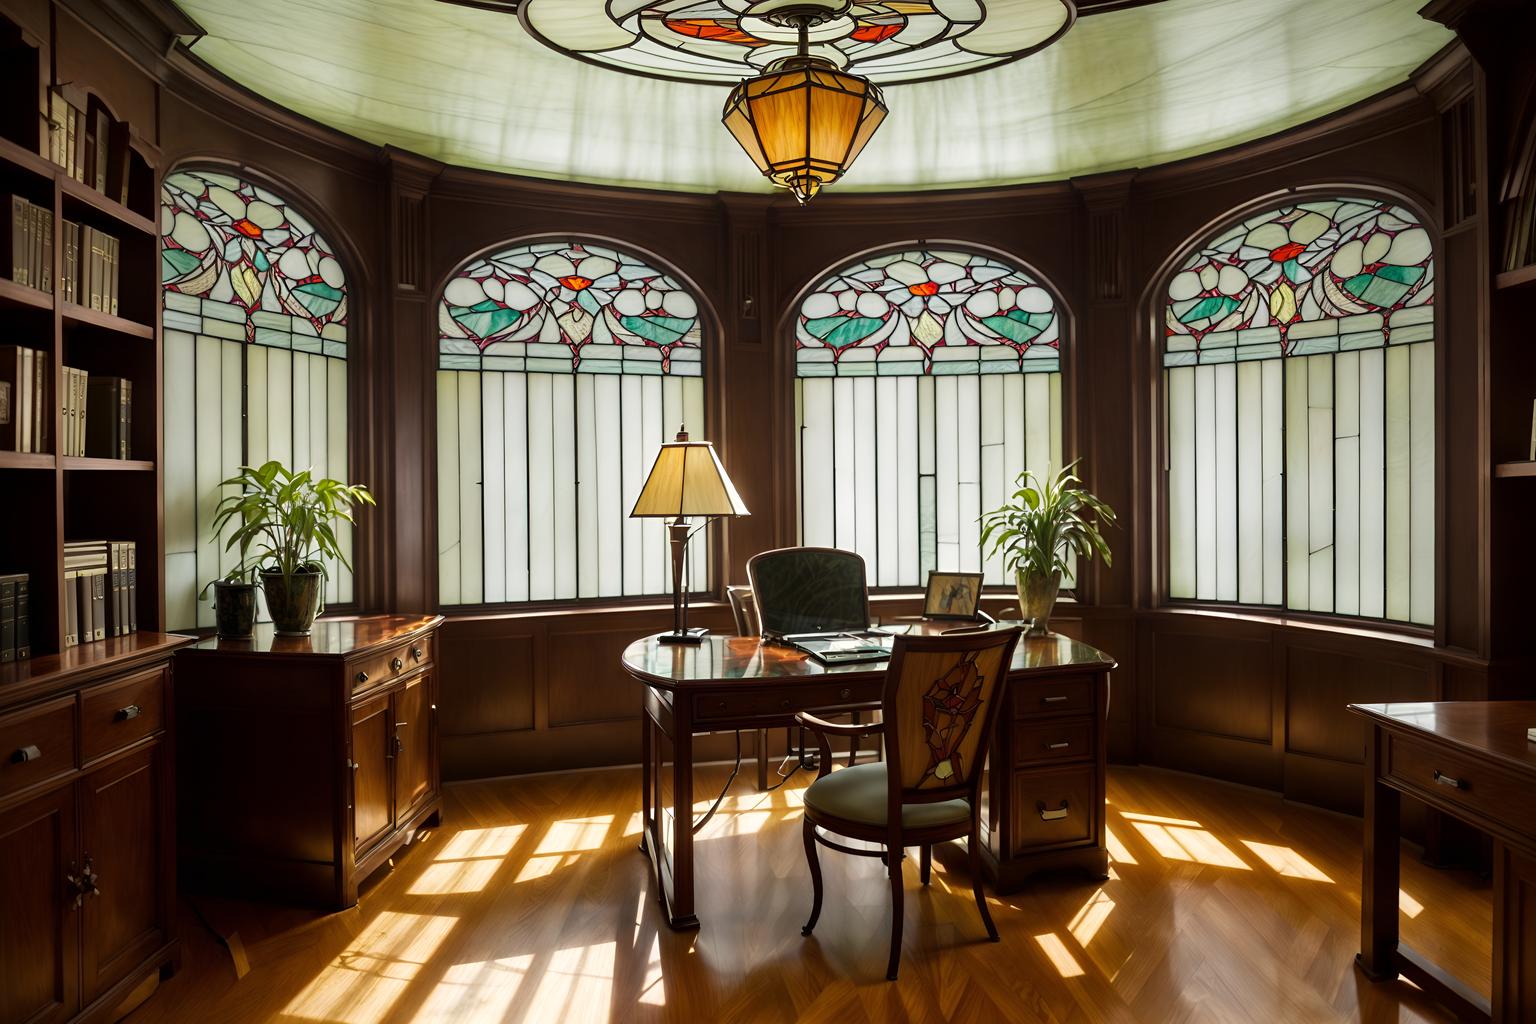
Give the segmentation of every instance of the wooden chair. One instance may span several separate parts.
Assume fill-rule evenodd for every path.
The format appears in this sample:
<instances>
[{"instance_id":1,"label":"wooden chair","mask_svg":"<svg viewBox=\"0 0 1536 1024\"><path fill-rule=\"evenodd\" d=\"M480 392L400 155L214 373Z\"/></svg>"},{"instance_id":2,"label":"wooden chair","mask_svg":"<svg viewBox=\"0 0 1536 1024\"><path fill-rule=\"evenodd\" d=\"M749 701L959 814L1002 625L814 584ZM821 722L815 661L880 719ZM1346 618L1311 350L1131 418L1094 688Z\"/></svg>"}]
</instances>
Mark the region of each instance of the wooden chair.
<instances>
[{"instance_id":1,"label":"wooden chair","mask_svg":"<svg viewBox=\"0 0 1536 1024\"><path fill-rule=\"evenodd\" d=\"M934 636L896 637L882 697L882 722L839 726L803 712L796 719L816 734L822 754L819 776L804 793L804 844L813 884L813 907L801 934L810 935L820 915L823 887L816 844L853 855L882 857L887 866L892 894L892 929L887 978L898 978L903 919L902 857L905 846L921 847L920 879L929 884L932 844L966 837L975 899L989 938L999 940L983 895L979 845L979 791L988 742L1019 633L1016 628L996 629L983 627ZM857 737L883 732L887 760L831 771L829 737ZM883 849L857 850L828 838L823 832L883 845Z\"/></svg>"},{"instance_id":2,"label":"wooden chair","mask_svg":"<svg viewBox=\"0 0 1536 1024\"><path fill-rule=\"evenodd\" d=\"M749 586L731 585L726 588L727 598L733 614L737 636L752 637L761 635L761 625L753 592ZM758 787L760 791L766 790L768 786L767 728L759 728L756 739Z\"/></svg>"}]
</instances>

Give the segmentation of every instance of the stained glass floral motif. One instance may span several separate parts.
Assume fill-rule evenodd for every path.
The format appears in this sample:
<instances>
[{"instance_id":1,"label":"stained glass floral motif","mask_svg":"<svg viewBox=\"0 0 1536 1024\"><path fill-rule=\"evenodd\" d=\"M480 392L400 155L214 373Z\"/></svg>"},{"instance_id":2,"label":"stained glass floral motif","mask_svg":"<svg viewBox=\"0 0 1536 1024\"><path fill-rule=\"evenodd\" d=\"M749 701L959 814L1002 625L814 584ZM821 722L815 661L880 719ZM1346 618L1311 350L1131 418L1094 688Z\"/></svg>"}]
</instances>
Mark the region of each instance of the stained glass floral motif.
<instances>
[{"instance_id":1,"label":"stained glass floral motif","mask_svg":"<svg viewBox=\"0 0 1536 1024\"><path fill-rule=\"evenodd\" d=\"M1051 294L1021 269L988 255L948 250L912 249L871 258L849 266L821 281L802 302L796 321L797 371L800 377L963 373L1054 372L1059 368L1060 318Z\"/></svg>"},{"instance_id":2,"label":"stained glass floral motif","mask_svg":"<svg viewBox=\"0 0 1536 1024\"><path fill-rule=\"evenodd\" d=\"M1341 199L1290 204L1249 218L1193 252L1169 281L1164 312L1166 366L1191 365L1344 351L1425 340L1432 335L1434 282L1430 236L1410 212L1385 200Z\"/></svg>"},{"instance_id":3,"label":"stained glass floral motif","mask_svg":"<svg viewBox=\"0 0 1536 1024\"><path fill-rule=\"evenodd\" d=\"M334 355L345 354L348 295L345 275L329 243L280 197L257 185L231 175L210 171L179 171L168 176L163 184L161 214L161 279L166 292L203 300L214 317L242 324L247 342ZM176 308L192 306L190 299Z\"/></svg>"},{"instance_id":4,"label":"stained glass floral motif","mask_svg":"<svg viewBox=\"0 0 1536 1024\"><path fill-rule=\"evenodd\" d=\"M440 368L602 373L653 373L699 376L700 327L698 301L672 278L629 253L590 243L559 241L520 245L471 262L448 283L439 306Z\"/></svg>"},{"instance_id":5,"label":"stained glass floral motif","mask_svg":"<svg viewBox=\"0 0 1536 1024\"><path fill-rule=\"evenodd\" d=\"M518 15L533 37L557 49L626 72L680 80L731 83L760 72L769 62L796 52L796 29L778 26L759 13L780 4L753 3L748 0L657 0L642 4L615 5L603 0L524 0ZM1005 3L956 3L951 0L873 0L851 4L844 14L810 30L810 51L844 68L886 84L979 70L1012 60L1052 41L1070 25L1070 7L1061 0L1009 0Z\"/></svg>"}]
</instances>

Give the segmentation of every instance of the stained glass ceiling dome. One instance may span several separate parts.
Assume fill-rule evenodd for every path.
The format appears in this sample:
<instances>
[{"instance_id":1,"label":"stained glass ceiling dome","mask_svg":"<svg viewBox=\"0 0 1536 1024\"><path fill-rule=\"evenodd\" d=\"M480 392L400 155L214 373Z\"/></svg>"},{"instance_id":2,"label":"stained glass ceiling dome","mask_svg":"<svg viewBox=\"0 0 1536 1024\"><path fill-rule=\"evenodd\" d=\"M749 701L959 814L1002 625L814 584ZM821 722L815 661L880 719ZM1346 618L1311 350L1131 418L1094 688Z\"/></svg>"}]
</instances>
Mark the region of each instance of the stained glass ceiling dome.
<instances>
[{"instance_id":1,"label":"stained glass ceiling dome","mask_svg":"<svg viewBox=\"0 0 1536 1024\"><path fill-rule=\"evenodd\" d=\"M1070 0L893 0L857 3L805 0L521 0L517 14L532 36L556 49L617 70L688 82L734 83L795 52L796 31L774 20L786 10L822 8L826 19L810 30L810 54L883 85L975 72L1025 56L1059 38L1071 25L1076 11Z\"/></svg>"},{"instance_id":2,"label":"stained glass ceiling dome","mask_svg":"<svg viewBox=\"0 0 1536 1024\"><path fill-rule=\"evenodd\" d=\"M841 50L857 71L883 80L891 113L838 189L842 192L967 187L1046 180L1161 163L1264 137L1329 113L1406 81L1412 70L1455 37L1417 14L1423 0L1168 0L1130 5L1077 0L1078 18L1056 41L1019 60L1011 57L1047 28L1020 13L1066 10L1059 0L886 0L858 4L849 35L817 44ZM734 0L524 0L526 19L509 0L482 0L486 10L426 0L178 0L207 33L191 45L195 57L274 103L372 143L392 145L449 163L546 178L702 192L772 190L719 125L720 107L729 86L756 71L757 43L732 40L739 31L772 46ZM558 14L601 8L580 22L589 31L622 29L625 18L649 19L646 41L667 40L683 59L710 67L707 82L674 81L645 70L648 50L628 29L618 49L578 53ZM943 40L921 48L903 34L925 26ZM990 55L980 43L993 30L1013 34ZM972 61L992 64L955 77L956 66ZM963 8L985 10L983 22L966 21Z\"/></svg>"}]
</instances>

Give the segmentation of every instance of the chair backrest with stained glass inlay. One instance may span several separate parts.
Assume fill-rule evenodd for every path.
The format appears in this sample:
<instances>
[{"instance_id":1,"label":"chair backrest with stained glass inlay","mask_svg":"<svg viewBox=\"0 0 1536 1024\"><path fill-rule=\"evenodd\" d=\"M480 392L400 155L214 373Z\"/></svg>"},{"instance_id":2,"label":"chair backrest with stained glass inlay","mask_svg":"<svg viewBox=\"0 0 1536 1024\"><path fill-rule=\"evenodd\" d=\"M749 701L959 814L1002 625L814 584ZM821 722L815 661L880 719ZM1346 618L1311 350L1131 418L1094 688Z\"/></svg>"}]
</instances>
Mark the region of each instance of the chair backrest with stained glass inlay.
<instances>
[{"instance_id":1,"label":"chair backrest with stained glass inlay","mask_svg":"<svg viewBox=\"0 0 1536 1024\"><path fill-rule=\"evenodd\" d=\"M934 636L897 636L888 669L882 706L893 804L965 798L975 800L992 725L1003 694L1003 686L1020 633L1016 627L971 630Z\"/></svg>"}]
</instances>

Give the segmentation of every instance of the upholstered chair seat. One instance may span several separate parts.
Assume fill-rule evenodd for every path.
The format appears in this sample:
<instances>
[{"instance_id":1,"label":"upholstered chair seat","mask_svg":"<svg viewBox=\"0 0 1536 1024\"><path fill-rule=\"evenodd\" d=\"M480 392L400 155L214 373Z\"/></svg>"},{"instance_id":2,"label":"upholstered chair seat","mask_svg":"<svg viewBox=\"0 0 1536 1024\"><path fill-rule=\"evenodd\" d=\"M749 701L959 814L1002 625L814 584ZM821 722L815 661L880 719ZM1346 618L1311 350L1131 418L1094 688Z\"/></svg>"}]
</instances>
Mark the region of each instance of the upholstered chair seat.
<instances>
[{"instance_id":1,"label":"upholstered chair seat","mask_svg":"<svg viewBox=\"0 0 1536 1024\"><path fill-rule=\"evenodd\" d=\"M804 803L813 813L850 822L882 828L887 824L889 783L885 763L868 763L849 767L818 778L805 792ZM902 829L925 829L948 825L968 825L972 816L971 806L965 798L937 802L903 803L901 812Z\"/></svg>"}]
</instances>

